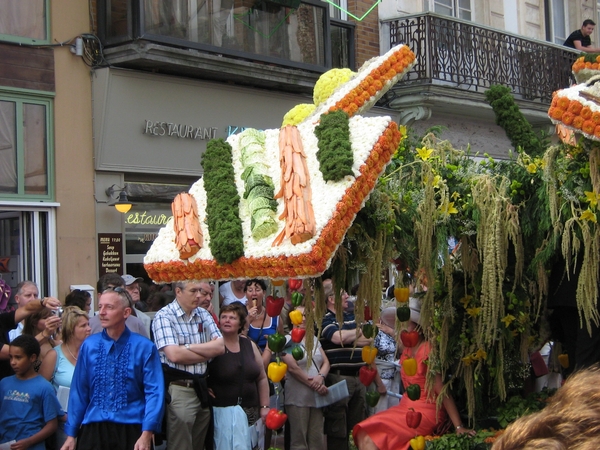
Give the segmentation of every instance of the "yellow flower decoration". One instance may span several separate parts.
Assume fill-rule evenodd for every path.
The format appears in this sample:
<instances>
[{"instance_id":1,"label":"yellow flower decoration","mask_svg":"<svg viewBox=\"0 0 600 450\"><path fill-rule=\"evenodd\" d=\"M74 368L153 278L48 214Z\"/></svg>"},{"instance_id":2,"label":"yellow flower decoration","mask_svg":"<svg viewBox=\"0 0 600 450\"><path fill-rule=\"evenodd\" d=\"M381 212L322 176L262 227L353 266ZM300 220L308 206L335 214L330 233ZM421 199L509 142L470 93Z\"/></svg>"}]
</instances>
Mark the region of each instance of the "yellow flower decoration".
<instances>
[{"instance_id":1,"label":"yellow flower decoration","mask_svg":"<svg viewBox=\"0 0 600 450\"><path fill-rule=\"evenodd\" d=\"M462 362L466 365L464 366L470 366L470 365L473 361L471 355L469 355L467 356L462 358Z\"/></svg>"},{"instance_id":2,"label":"yellow flower decoration","mask_svg":"<svg viewBox=\"0 0 600 450\"><path fill-rule=\"evenodd\" d=\"M456 191L452 193L451 198L456 201L457 200L460 198L460 194Z\"/></svg>"},{"instance_id":3,"label":"yellow flower decoration","mask_svg":"<svg viewBox=\"0 0 600 450\"><path fill-rule=\"evenodd\" d=\"M331 95L337 88L351 79L354 74L350 69L339 69L331 69L320 76L315 85L313 92L313 98L314 104L318 106L331 96Z\"/></svg>"},{"instance_id":4,"label":"yellow flower decoration","mask_svg":"<svg viewBox=\"0 0 600 450\"><path fill-rule=\"evenodd\" d=\"M400 141L406 140L408 136L407 133L407 127L404 125L400 125L399 127L399 131L401 135Z\"/></svg>"},{"instance_id":5,"label":"yellow flower decoration","mask_svg":"<svg viewBox=\"0 0 600 450\"><path fill-rule=\"evenodd\" d=\"M478 349L476 353L477 359L486 359L487 357L487 353L482 349Z\"/></svg>"},{"instance_id":6,"label":"yellow flower decoration","mask_svg":"<svg viewBox=\"0 0 600 450\"><path fill-rule=\"evenodd\" d=\"M596 214L594 213L588 208L587 210L583 211L579 218L582 220L590 221L596 223L597 223L597 221Z\"/></svg>"},{"instance_id":7,"label":"yellow flower decoration","mask_svg":"<svg viewBox=\"0 0 600 450\"><path fill-rule=\"evenodd\" d=\"M597 194L593 192L587 191L585 191L586 200L592 208L596 208L597 204L600 199L600 194Z\"/></svg>"},{"instance_id":8,"label":"yellow flower decoration","mask_svg":"<svg viewBox=\"0 0 600 450\"><path fill-rule=\"evenodd\" d=\"M502 319L501 320L505 325L506 328L508 328L511 323L516 319L513 315L509 314Z\"/></svg>"},{"instance_id":9,"label":"yellow flower decoration","mask_svg":"<svg viewBox=\"0 0 600 450\"><path fill-rule=\"evenodd\" d=\"M454 206L454 202L448 202L446 199L439 208L440 211L443 215L456 214L458 213L458 211Z\"/></svg>"},{"instance_id":10,"label":"yellow flower decoration","mask_svg":"<svg viewBox=\"0 0 600 450\"><path fill-rule=\"evenodd\" d=\"M466 309L470 303L472 296L471 295L467 295L459 300L459 301L463 306Z\"/></svg>"},{"instance_id":11,"label":"yellow flower decoration","mask_svg":"<svg viewBox=\"0 0 600 450\"><path fill-rule=\"evenodd\" d=\"M436 175L433 179L432 184L434 187L437 187L442 179L440 175Z\"/></svg>"},{"instance_id":12,"label":"yellow flower decoration","mask_svg":"<svg viewBox=\"0 0 600 450\"><path fill-rule=\"evenodd\" d=\"M421 147L423 148L418 148L416 149L419 156L423 161L427 161L430 157L434 150L432 149L428 149L425 147Z\"/></svg>"},{"instance_id":13,"label":"yellow flower decoration","mask_svg":"<svg viewBox=\"0 0 600 450\"><path fill-rule=\"evenodd\" d=\"M467 312L471 317L475 317L480 314L482 308L480 307L472 307L474 308L469 308L468 307Z\"/></svg>"},{"instance_id":14,"label":"yellow flower decoration","mask_svg":"<svg viewBox=\"0 0 600 450\"><path fill-rule=\"evenodd\" d=\"M526 169L529 173L534 174L537 172L537 165L534 163L529 163L526 167Z\"/></svg>"},{"instance_id":15,"label":"yellow flower decoration","mask_svg":"<svg viewBox=\"0 0 600 450\"><path fill-rule=\"evenodd\" d=\"M314 104L299 104L294 106L291 110L286 113L283 119L282 127L289 125L298 125L309 115L317 108Z\"/></svg>"}]
</instances>

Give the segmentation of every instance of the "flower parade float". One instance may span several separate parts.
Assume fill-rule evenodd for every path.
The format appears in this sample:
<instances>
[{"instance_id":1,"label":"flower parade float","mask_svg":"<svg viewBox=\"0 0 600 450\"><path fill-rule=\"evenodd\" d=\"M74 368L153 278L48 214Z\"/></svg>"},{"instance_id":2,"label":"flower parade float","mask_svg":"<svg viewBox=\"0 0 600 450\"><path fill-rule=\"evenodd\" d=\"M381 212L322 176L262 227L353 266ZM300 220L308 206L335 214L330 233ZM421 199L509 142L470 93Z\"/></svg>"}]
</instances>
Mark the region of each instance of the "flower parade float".
<instances>
[{"instance_id":1,"label":"flower parade float","mask_svg":"<svg viewBox=\"0 0 600 450\"><path fill-rule=\"evenodd\" d=\"M210 141L202 158L204 176L172 203L173 217L162 229L144 259L146 272L157 283L194 279L223 280L241 278L305 278L320 275L327 269L345 234L396 150L401 137L397 125L388 117L364 117L356 115L367 110L413 66L415 57L408 47L402 45L393 48L384 55L366 62L357 73L344 69L334 69L324 74L315 85L314 104L298 105L285 115L281 128L263 131L248 129L227 139Z\"/></svg>"}]
</instances>

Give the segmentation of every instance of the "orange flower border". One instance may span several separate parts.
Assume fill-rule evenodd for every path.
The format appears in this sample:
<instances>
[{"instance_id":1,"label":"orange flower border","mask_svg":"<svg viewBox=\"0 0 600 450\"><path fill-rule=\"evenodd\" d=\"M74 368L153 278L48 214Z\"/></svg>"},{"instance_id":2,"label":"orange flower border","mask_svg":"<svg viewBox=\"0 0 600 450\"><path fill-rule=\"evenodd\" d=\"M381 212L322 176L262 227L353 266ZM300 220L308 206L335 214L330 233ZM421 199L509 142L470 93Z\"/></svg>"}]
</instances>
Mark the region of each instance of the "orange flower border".
<instances>
[{"instance_id":1,"label":"orange flower border","mask_svg":"<svg viewBox=\"0 0 600 450\"><path fill-rule=\"evenodd\" d=\"M264 257L242 257L229 264L219 264L214 260L207 260L159 262L143 264L150 278L158 283L167 283L186 280L218 280L260 278L280 279L285 278L303 278L319 276L327 269L337 249L362 206L364 201L374 188L378 178L390 161L400 141L401 136L397 124L392 121L377 141L365 163L360 168L360 174L338 202L333 216L321 231L320 235L310 252L292 256Z\"/></svg>"},{"instance_id":2,"label":"orange flower border","mask_svg":"<svg viewBox=\"0 0 600 450\"><path fill-rule=\"evenodd\" d=\"M554 124L560 123L569 129L582 134L588 138L596 141L600 141L600 111L594 111L589 107L576 100L571 100L555 92L553 98L548 114Z\"/></svg>"},{"instance_id":3,"label":"orange flower border","mask_svg":"<svg viewBox=\"0 0 600 450\"><path fill-rule=\"evenodd\" d=\"M579 57L572 65L572 70L575 74L584 69L596 70L600 70L600 55L596 57L596 62L586 62L584 56Z\"/></svg>"},{"instance_id":4,"label":"orange flower border","mask_svg":"<svg viewBox=\"0 0 600 450\"><path fill-rule=\"evenodd\" d=\"M406 45L402 45L399 49L392 54L376 68L372 70L360 83L357 87L353 89L335 104L329 108L330 113L337 110L343 110L351 117L356 113L361 112L366 103L377 95L379 99L394 83L394 78L405 74L414 65L416 57L414 53ZM386 83L390 85L386 87Z\"/></svg>"}]
</instances>

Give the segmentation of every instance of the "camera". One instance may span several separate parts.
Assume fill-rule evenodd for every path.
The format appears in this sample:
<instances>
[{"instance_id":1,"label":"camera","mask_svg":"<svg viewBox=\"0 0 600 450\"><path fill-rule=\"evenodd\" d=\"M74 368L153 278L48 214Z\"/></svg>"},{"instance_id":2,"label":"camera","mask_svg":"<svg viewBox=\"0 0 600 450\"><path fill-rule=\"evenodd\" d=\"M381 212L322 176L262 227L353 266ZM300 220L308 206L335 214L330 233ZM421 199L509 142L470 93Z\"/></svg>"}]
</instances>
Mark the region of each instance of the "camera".
<instances>
[{"instance_id":1,"label":"camera","mask_svg":"<svg viewBox=\"0 0 600 450\"><path fill-rule=\"evenodd\" d=\"M57 308L59 309L53 310L52 309L52 314L59 317L62 317L63 312L63 308L61 307Z\"/></svg>"}]
</instances>

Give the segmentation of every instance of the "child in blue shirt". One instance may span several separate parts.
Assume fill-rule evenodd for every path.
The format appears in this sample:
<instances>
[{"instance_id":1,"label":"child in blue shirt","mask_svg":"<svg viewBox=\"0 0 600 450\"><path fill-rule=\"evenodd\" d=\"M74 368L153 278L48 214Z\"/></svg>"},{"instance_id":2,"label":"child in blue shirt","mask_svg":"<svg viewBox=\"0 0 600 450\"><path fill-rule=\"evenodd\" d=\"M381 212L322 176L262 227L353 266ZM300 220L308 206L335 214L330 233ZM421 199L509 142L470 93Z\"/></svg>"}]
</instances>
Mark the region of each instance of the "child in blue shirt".
<instances>
[{"instance_id":1,"label":"child in blue shirt","mask_svg":"<svg viewBox=\"0 0 600 450\"><path fill-rule=\"evenodd\" d=\"M56 430L60 406L56 397L54 389L50 383L34 371L34 363L37 359L40 352L40 345L32 335L21 335L10 343L9 352L10 364L16 374L0 380L0 443L15 441L11 446L11 450L45 450L44 440L53 434Z\"/></svg>"}]
</instances>

